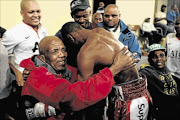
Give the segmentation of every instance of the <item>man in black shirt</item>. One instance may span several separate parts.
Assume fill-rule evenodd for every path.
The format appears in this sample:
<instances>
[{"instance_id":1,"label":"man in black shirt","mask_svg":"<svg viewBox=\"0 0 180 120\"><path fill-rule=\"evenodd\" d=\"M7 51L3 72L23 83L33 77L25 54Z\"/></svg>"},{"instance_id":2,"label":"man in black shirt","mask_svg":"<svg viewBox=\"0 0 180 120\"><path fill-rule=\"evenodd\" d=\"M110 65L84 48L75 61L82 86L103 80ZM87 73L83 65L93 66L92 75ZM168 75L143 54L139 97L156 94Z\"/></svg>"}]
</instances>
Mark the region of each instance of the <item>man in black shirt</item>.
<instances>
[{"instance_id":1,"label":"man in black shirt","mask_svg":"<svg viewBox=\"0 0 180 120\"><path fill-rule=\"evenodd\" d=\"M165 53L166 49L164 48L159 44L153 44L149 47L148 52L148 59L150 66L146 66L145 68L140 69L140 71L139 72L147 77L148 89L153 100L152 113L153 118L154 118L157 120L171 120L169 119L175 120L179 119L178 112L180 108L180 101L178 92L177 88L177 84L175 80L173 78L169 70L166 66L165 64L166 62L166 57Z\"/></svg>"}]
</instances>

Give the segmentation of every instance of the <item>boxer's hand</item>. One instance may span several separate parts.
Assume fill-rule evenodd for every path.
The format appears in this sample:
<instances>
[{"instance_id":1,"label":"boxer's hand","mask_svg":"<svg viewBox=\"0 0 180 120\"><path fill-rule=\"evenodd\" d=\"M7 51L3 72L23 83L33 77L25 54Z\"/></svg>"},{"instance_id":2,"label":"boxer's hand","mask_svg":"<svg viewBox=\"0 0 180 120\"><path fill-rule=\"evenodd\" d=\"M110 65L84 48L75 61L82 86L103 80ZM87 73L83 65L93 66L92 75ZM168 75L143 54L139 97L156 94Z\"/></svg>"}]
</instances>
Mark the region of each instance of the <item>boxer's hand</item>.
<instances>
[{"instance_id":1,"label":"boxer's hand","mask_svg":"<svg viewBox=\"0 0 180 120\"><path fill-rule=\"evenodd\" d=\"M23 74L23 80L26 81L30 73L30 70L24 69Z\"/></svg>"},{"instance_id":2,"label":"boxer's hand","mask_svg":"<svg viewBox=\"0 0 180 120\"><path fill-rule=\"evenodd\" d=\"M136 58L134 57L138 54L136 53L132 53L134 54L130 54L132 55L130 56L133 62L134 63L129 62L122 70L126 70L130 68L135 66L138 61L140 61L140 58Z\"/></svg>"},{"instance_id":3,"label":"boxer's hand","mask_svg":"<svg viewBox=\"0 0 180 120\"><path fill-rule=\"evenodd\" d=\"M49 105L48 108L48 114L49 116L53 116L57 114L56 113L55 108Z\"/></svg>"},{"instance_id":4,"label":"boxer's hand","mask_svg":"<svg viewBox=\"0 0 180 120\"><path fill-rule=\"evenodd\" d=\"M46 113L47 111L48 116L52 116L56 115L56 111L55 108L49 105L48 104L47 110L46 112L45 109L45 104L41 102L39 102L35 104L34 109L34 116L37 118L42 117L46 117Z\"/></svg>"},{"instance_id":5,"label":"boxer's hand","mask_svg":"<svg viewBox=\"0 0 180 120\"><path fill-rule=\"evenodd\" d=\"M45 104L40 102L39 102L35 104L34 109L34 114L36 118L41 117L46 117L45 110Z\"/></svg>"},{"instance_id":6,"label":"boxer's hand","mask_svg":"<svg viewBox=\"0 0 180 120\"><path fill-rule=\"evenodd\" d=\"M133 55L129 55L131 54L130 51L129 51L127 46L126 45L123 49L118 52L117 53L114 59L114 61L110 68L109 68L111 71L113 75L114 76L120 72L121 70L126 69L128 68L136 65L135 62L134 57L134 53Z\"/></svg>"}]
</instances>

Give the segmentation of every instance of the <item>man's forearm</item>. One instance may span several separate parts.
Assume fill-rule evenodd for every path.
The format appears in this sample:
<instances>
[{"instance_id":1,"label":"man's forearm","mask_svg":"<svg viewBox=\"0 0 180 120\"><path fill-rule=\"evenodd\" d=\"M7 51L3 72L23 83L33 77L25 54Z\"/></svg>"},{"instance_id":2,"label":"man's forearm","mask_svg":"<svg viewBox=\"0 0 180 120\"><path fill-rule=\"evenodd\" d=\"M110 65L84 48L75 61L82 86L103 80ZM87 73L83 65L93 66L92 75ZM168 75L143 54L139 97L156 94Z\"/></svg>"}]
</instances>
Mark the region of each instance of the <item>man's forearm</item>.
<instances>
[{"instance_id":1,"label":"man's forearm","mask_svg":"<svg viewBox=\"0 0 180 120\"><path fill-rule=\"evenodd\" d=\"M29 77L26 82L28 82L28 89L31 95L40 101L44 103L52 106L58 109L60 109L64 111L68 108L73 111L77 111L94 104L103 99L108 95L111 90L111 89L115 82L114 81L113 76L111 72L108 68L104 68L101 72L94 75L90 78L83 82L77 82L73 84L70 83L66 80L62 78L55 78L53 74L46 74L49 72L44 69L45 70L33 70L29 76ZM39 74L38 76L36 75Z\"/></svg>"}]
</instances>

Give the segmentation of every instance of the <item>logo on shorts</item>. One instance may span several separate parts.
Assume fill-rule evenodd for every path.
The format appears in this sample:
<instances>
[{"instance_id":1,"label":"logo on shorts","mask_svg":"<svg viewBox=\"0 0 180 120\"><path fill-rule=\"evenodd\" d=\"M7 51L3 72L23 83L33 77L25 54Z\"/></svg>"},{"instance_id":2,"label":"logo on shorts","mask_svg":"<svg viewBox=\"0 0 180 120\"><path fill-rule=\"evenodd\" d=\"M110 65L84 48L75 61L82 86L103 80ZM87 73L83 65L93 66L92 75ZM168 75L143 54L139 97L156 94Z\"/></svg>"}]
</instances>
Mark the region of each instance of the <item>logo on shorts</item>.
<instances>
[{"instance_id":1,"label":"logo on shorts","mask_svg":"<svg viewBox=\"0 0 180 120\"><path fill-rule=\"evenodd\" d=\"M130 118L133 120L146 120L148 115L149 107L148 99L144 96L142 97L140 97L135 99L131 101L130 108Z\"/></svg>"},{"instance_id":2,"label":"logo on shorts","mask_svg":"<svg viewBox=\"0 0 180 120\"><path fill-rule=\"evenodd\" d=\"M142 105L138 105L139 113L138 118L139 116L139 120L143 120L144 116L144 112L143 111L145 108L145 104L140 104Z\"/></svg>"}]
</instances>

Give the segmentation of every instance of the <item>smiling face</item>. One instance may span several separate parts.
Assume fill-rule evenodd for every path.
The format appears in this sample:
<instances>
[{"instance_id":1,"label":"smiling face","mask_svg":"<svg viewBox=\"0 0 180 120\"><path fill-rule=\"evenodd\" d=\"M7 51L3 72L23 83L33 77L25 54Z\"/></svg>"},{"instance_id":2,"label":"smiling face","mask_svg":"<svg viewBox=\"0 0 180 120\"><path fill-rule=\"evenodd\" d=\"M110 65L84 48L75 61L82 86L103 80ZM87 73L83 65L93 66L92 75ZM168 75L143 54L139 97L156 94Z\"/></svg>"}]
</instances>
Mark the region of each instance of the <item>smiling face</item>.
<instances>
[{"instance_id":1,"label":"smiling face","mask_svg":"<svg viewBox=\"0 0 180 120\"><path fill-rule=\"evenodd\" d=\"M39 4L35 1L31 0L33 1L27 1L21 4L21 14L23 18L23 21L28 24L32 26L33 27L38 27L39 23L40 25L41 14L41 10Z\"/></svg>"},{"instance_id":2,"label":"smiling face","mask_svg":"<svg viewBox=\"0 0 180 120\"><path fill-rule=\"evenodd\" d=\"M156 68L160 69L163 68L164 68L166 62L166 58L165 53L163 50L159 50L155 51L152 51L155 53L152 53L151 57L153 57L149 59L151 59L150 62L151 60L150 64Z\"/></svg>"},{"instance_id":3,"label":"smiling face","mask_svg":"<svg viewBox=\"0 0 180 120\"><path fill-rule=\"evenodd\" d=\"M87 28L89 23L89 20L91 13L90 9L86 9L86 10L79 11L75 13L73 14L75 15L72 15L74 19L74 21L80 24L83 28Z\"/></svg>"},{"instance_id":4,"label":"smiling face","mask_svg":"<svg viewBox=\"0 0 180 120\"><path fill-rule=\"evenodd\" d=\"M105 8L104 17L104 22L106 26L107 24L107 27L114 28L116 28L118 24L120 18L120 14L118 9L117 6L113 5L109 5Z\"/></svg>"},{"instance_id":5,"label":"smiling face","mask_svg":"<svg viewBox=\"0 0 180 120\"><path fill-rule=\"evenodd\" d=\"M58 37L54 36L48 36L44 38L43 38L40 43L39 45L40 53L40 59L46 63L48 63L56 72L60 71L65 70L65 66L67 61L67 55L66 48L63 43Z\"/></svg>"}]
</instances>

